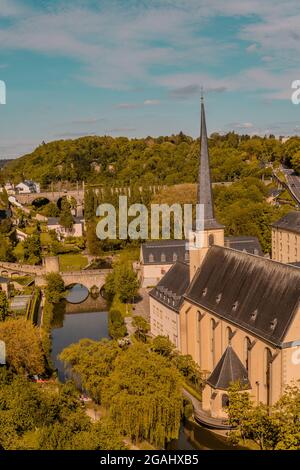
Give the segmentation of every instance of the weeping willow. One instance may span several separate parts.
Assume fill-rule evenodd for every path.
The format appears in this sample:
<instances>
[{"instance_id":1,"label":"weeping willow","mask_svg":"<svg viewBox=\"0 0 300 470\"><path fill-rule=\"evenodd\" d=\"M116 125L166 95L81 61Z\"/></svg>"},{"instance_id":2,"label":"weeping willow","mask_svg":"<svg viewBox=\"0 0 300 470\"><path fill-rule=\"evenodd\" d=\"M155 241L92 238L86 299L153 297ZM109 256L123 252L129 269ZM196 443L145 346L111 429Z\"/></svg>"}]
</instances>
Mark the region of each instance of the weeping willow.
<instances>
[{"instance_id":1,"label":"weeping willow","mask_svg":"<svg viewBox=\"0 0 300 470\"><path fill-rule=\"evenodd\" d=\"M181 379L176 369L172 368L167 359L147 350L145 346L139 344L131 348L117 359L114 370L106 380L102 390L102 403L109 409L111 417L120 431L134 441L146 440L157 447L162 448L169 440L178 438L179 430L183 407L183 403L180 384Z\"/></svg>"}]
</instances>

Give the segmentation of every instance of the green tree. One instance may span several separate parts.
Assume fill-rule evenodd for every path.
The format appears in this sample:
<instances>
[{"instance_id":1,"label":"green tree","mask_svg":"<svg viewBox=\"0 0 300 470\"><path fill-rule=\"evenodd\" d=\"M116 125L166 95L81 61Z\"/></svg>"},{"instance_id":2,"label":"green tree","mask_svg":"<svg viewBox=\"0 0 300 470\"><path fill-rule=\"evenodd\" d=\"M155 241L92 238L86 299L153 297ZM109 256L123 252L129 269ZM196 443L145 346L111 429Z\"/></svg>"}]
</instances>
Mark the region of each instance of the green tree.
<instances>
[{"instance_id":1,"label":"green tree","mask_svg":"<svg viewBox=\"0 0 300 470\"><path fill-rule=\"evenodd\" d=\"M122 302L126 302L133 299L137 295L139 287L139 282L136 274L128 263L123 264L119 263L113 267L113 272L108 275L106 279L105 289L107 293L111 298L114 294L118 296Z\"/></svg>"},{"instance_id":2,"label":"green tree","mask_svg":"<svg viewBox=\"0 0 300 470\"><path fill-rule=\"evenodd\" d=\"M9 311L9 306L6 294L2 291L0 291L0 321L4 321L8 315Z\"/></svg>"},{"instance_id":3,"label":"green tree","mask_svg":"<svg viewBox=\"0 0 300 470\"><path fill-rule=\"evenodd\" d=\"M164 336L156 336L152 341L151 348L153 351L165 357L171 358L173 356L175 348L174 344L170 341L168 337Z\"/></svg>"},{"instance_id":4,"label":"green tree","mask_svg":"<svg viewBox=\"0 0 300 470\"><path fill-rule=\"evenodd\" d=\"M38 233L36 233L26 238L23 243L24 256L24 260L26 263L35 265L40 263L41 261L41 248L40 237Z\"/></svg>"},{"instance_id":5,"label":"green tree","mask_svg":"<svg viewBox=\"0 0 300 470\"><path fill-rule=\"evenodd\" d=\"M59 217L59 221L60 225L66 229L71 230L73 226L74 222L74 220L71 211L71 205L67 199L68 198L62 198L61 207L61 212Z\"/></svg>"},{"instance_id":6,"label":"green tree","mask_svg":"<svg viewBox=\"0 0 300 470\"><path fill-rule=\"evenodd\" d=\"M118 354L119 350L117 343L113 341L103 340L99 342L87 339L78 341L79 343L71 345L63 350L59 358L65 363L66 367L69 367L75 374L79 376L83 387L98 404L101 400L102 389L103 383L103 378L109 375L114 366L114 362Z\"/></svg>"},{"instance_id":7,"label":"green tree","mask_svg":"<svg viewBox=\"0 0 300 470\"><path fill-rule=\"evenodd\" d=\"M126 325L125 324L124 319L120 311L115 309L111 309L109 312L109 335L114 339L118 339L122 338L126 335L127 331Z\"/></svg>"},{"instance_id":8,"label":"green tree","mask_svg":"<svg viewBox=\"0 0 300 470\"><path fill-rule=\"evenodd\" d=\"M148 322L141 316L134 316L133 318L132 325L134 326L135 330L135 336L141 341L146 342L147 338L147 334L150 330L150 326Z\"/></svg>"},{"instance_id":9,"label":"green tree","mask_svg":"<svg viewBox=\"0 0 300 470\"><path fill-rule=\"evenodd\" d=\"M53 273L49 273L45 276L47 283L47 285L45 289L45 294L47 301L53 304L56 304L60 302L64 297L65 289L65 285L61 275L59 273L51 272Z\"/></svg>"},{"instance_id":10,"label":"green tree","mask_svg":"<svg viewBox=\"0 0 300 470\"><path fill-rule=\"evenodd\" d=\"M42 374L44 371L44 359L40 336L39 328L35 327L32 323L22 318L18 319L8 319L4 322L0 324L0 339L5 342L6 348L6 361L11 370L17 373L34 375L35 374Z\"/></svg>"},{"instance_id":11,"label":"green tree","mask_svg":"<svg viewBox=\"0 0 300 470\"><path fill-rule=\"evenodd\" d=\"M112 419L117 425L120 431L135 441L147 440L156 446L163 447L167 441L177 438L183 409L183 400L181 392L181 380L178 371L171 365L167 359L150 351L145 344L137 343L129 348L117 357L113 371L104 381L102 393L102 404L108 408Z\"/></svg>"}]
</instances>

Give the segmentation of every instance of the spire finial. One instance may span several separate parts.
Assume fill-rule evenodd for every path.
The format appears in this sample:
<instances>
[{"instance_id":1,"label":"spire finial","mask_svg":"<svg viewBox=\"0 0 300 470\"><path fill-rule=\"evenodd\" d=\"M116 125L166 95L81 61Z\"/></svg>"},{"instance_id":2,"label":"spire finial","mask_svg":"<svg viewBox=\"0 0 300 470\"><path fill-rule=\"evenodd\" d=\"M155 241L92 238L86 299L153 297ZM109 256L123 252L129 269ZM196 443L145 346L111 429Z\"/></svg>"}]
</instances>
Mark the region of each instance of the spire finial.
<instances>
[{"instance_id":1,"label":"spire finial","mask_svg":"<svg viewBox=\"0 0 300 470\"><path fill-rule=\"evenodd\" d=\"M204 90L203 86L200 87L201 99L202 104L204 100L204 98L203 94Z\"/></svg>"}]
</instances>

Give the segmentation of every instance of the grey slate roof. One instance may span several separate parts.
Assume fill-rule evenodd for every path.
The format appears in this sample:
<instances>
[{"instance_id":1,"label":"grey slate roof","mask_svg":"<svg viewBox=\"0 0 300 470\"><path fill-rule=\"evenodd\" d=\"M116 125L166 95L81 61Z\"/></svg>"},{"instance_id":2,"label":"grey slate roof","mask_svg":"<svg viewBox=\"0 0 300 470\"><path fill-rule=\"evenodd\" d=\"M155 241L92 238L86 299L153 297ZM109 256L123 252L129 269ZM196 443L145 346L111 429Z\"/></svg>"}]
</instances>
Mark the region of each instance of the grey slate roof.
<instances>
[{"instance_id":1,"label":"grey slate roof","mask_svg":"<svg viewBox=\"0 0 300 470\"><path fill-rule=\"evenodd\" d=\"M272 224L272 227L295 232L300 234L300 212L294 211L292 211L284 216L280 219Z\"/></svg>"},{"instance_id":2,"label":"grey slate roof","mask_svg":"<svg viewBox=\"0 0 300 470\"><path fill-rule=\"evenodd\" d=\"M248 376L247 371L230 344L223 354L221 358L212 373L206 381L209 385L215 389L223 390L227 390L232 383L239 381L242 388L250 389L251 387Z\"/></svg>"},{"instance_id":3,"label":"grey slate roof","mask_svg":"<svg viewBox=\"0 0 300 470\"><path fill-rule=\"evenodd\" d=\"M264 258L240 252L227 248L214 246L209 249L201 267L197 272L191 284L184 297L191 302L212 312L217 316L250 332L276 346L280 346L284 340L288 328L298 307L300 296L300 269Z\"/></svg>"},{"instance_id":4,"label":"grey slate roof","mask_svg":"<svg viewBox=\"0 0 300 470\"><path fill-rule=\"evenodd\" d=\"M207 134L205 112L203 98L201 101L201 130L200 141L201 145L200 156L200 163L198 177L198 189L197 202L204 205L204 228L223 228L223 226L216 221L214 213L214 207L211 183L211 177L209 161L208 141Z\"/></svg>"},{"instance_id":5,"label":"grey slate roof","mask_svg":"<svg viewBox=\"0 0 300 470\"><path fill-rule=\"evenodd\" d=\"M236 237L225 237L225 246L239 251L243 251L252 254L256 255L263 256L263 252L261 246L257 237L247 236L240 236Z\"/></svg>"},{"instance_id":6,"label":"grey slate roof","mask_svg":"<svg viewBox=\"0 0 300 470\"><path fill-rule=\"evenodd\" d=\"M59 225L59 218L57 217L49 217L48 220L47 224L48 226L55 225Z\"/></svg>"},{"instance_id":7,"label":"grey slate roof","mask_svg":"<svg viewBox=\"0 0 300 470\"><path fill-rule=\"evenodd\" d=\"M189 242L185 240L161 240L154 242L147 242L142 245L143 265L172 264L175 262L173 256L177 254L177 260L187 262L189 261L188 253L186 250L186 245ZM225 246L241 251L245 251L252 254L263 256L263 253L257 237L239 236L241 237L225 237ZM162 261L162 255L164 254L166 258L165 262ZM151 254L153 256L149 258Z\"/></svg>"},{"instance_id":8,"label":"grey slate roof","mask_svg":"<svg viewBox=\"0 0 300 470\"><path fill-rule=\"evenodd\" d=\"M189 267L186 263L180 262L176 262L169 270L159 282L155 288L150 291L149 295L157 300L161 303L168 306L168 308L177 311L178 313L183 300L183 295L186 291L189 285Z\"/></svg>"},{"instance_id":9,"label":"grey slate roof","mask_svg":"<svg viewBox=\"0 0 300 470\"><path fill-rule=\"evenodd\" d=\"M186 240L160 240L155 242L147 242L142 245L143 264L173 264L176 260L174 262L174 255L176 255L178 261L188 261L188 253L186 250ZM165 257L165 261L163 261L162 255L166 256Z\"/></svg>"}]
</instances>

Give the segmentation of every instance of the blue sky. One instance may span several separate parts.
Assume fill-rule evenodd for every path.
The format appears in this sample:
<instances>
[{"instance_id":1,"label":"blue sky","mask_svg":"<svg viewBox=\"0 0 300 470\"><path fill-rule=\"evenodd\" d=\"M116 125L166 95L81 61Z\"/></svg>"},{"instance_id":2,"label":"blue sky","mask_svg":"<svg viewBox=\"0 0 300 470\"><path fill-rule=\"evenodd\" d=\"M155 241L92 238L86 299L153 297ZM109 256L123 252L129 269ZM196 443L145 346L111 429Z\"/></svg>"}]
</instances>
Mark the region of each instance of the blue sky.
<instances>
[{"instance_id":1,"label":"blue sky","mask_svg":"<svg viewBox=\"0 0 300 470\"><path fill-rule=\"evenodd\" d=\"M288 135L300 133L300 107L291 103L291 82L300 78L300 0L244 0L91 0L0 0L0 79L5 81L7 88L7 105L0 105L0 157L16 157L30 151L41 142L94 134L125 135L129 137L177 133L181 130L195 137L199 132L199 106L200 86L204 87L209 132L234 130L241 133Z\"/></svg>"}]
</instances>

